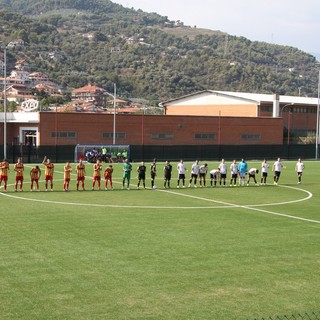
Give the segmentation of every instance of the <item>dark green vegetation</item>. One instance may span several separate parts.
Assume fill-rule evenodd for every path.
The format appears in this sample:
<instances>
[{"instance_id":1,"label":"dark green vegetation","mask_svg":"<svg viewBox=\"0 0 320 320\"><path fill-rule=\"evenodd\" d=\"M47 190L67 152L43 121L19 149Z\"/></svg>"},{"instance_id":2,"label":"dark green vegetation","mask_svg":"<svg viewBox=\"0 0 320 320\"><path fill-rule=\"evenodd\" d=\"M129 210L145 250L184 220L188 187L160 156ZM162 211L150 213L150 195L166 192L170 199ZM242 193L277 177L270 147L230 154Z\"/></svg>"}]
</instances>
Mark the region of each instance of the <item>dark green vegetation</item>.
<instances>
[{"instance_id":1,"label":"dark green vegetation","mask_svg":"<svg viewBox=\"0 0 320 320\"><path fill-rule=\"evenodd\" d=\"M298 186L294 168L295 162L285 162L286 168L283 172L278 186L272 185L272 172L268 178L270 185L260 186L194 189L176 189L175 163L171 190L162 189L162 164L158 164L157 190L136 190L136 173L132 175L132 187L130 191L121 190L121 165L116 163L114 175L115 191L76 192L73 175L70 192L62 192L62 165L56 165L54 192L43 192L44 186L41 178L41 192L29 192L28 172L30 168L26 167L26 178L24 192L13 193L12 184L7 194L0 193L1 208L0 215L0 319L86 319L244 319L263 318L317 311L319 307L320 252L318 162L307 162L302 184ZM91 186L92 164L87 166L87 190ZM249 167L259 167L260 163L249 163ZM209 162L210 170L218 164ZM150 186L149 173L146 185ZM299 217L310 221L292 219ZM13 176L11 167L10 183ZM138 164L133 164L134 171Z\"/></svg>"},{"instance_id":2,"label":"dark green vegetation","mask_svg":"<svg viewBox=\"0 0 320 320\"><path fill-rule=\"evenodd\" d=\"M108 0L75 1L17 0L0 0L0 40L6 43L21 38L27 43L23 51L14 50L9 52L9 66L13 67L15 60L21 58L28 60L33 71L42 71L49 75L51 80L63 86L67 92L90 82L111 91L116 82L120 97L135 98L145 98L154 103L197 91L206 89L221 90L298 95L300 87L302 96L316 96L317 86L317 74L314 57L295 48L251 41L242 37L231 36L222 32L193 28L175 28L173 22L155 13L146 13L140 10L127 9ZM89 33L94 37L90 40L86 37Z\"/></svg>"}]
</instances>

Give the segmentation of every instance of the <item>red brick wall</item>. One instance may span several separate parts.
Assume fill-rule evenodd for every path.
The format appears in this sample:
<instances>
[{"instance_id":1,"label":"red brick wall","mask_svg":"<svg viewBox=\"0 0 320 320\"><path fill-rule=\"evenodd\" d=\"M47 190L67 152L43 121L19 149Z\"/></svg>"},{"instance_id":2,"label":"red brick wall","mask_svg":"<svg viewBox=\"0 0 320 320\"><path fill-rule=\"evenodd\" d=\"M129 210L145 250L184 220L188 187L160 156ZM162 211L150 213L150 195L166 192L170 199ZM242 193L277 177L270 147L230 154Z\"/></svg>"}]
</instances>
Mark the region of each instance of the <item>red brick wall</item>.
<instances>
[{"instance_id":1,"label":"red brick wall","mask_svg":"<svg viewBox=\"0 0 320 320\"><path fill-rule=\"evenodd\" d=\"M298 130L300 129L305 130L315 130L316 126L316 113L301 113L293 112L287 113L289 112L284 112L282 115L285 128L286 127L288 127L288 120L291 130Z\"/></svg>"},{"instance_id":2,"label":"red brick wall","mask_svg":"<svg viewBox=\"0 0 320 320\"><path fill-rule=\"evenodd\" d=\"M27 127L34 128L38 126L39 125L32 123L34 124L26 123L13 123L7 122L7 144L10 145L19 143L19 142L20 127L29 128ZM0 123L0 145L3 145L3 131L4 131L3 127L3 123L4 122Z\"/></svg>"},{"instance_id":3,"label":"red brick wall","mask_svg":"<svg viewBox=\"0 0 320 320\"><path fill-rule=\"evenodd\" d=\"M126 115L116 115L116 133L126 133L126 139L116 139L116 144L151 145L184 145L245 144L282 144L283 134L283 120L279 118L225 117L192 116ZM87 144L112 144L112 138L103 140L102 133L113 133L113 114L88 114L44 112L40 114L40 121L39 128L41 145L66 145ZM51 137L51 132L55 132L67 131L76 132L76 139L60 138L56 139ZM198 140L194 137L196 133L215 133L215 140L206 139ZM240 140L240 134L260 134L262 140ZM150 136L156 133L168 133L173 134L173 139L154 139Z\"/></svg>"}]
</instances>

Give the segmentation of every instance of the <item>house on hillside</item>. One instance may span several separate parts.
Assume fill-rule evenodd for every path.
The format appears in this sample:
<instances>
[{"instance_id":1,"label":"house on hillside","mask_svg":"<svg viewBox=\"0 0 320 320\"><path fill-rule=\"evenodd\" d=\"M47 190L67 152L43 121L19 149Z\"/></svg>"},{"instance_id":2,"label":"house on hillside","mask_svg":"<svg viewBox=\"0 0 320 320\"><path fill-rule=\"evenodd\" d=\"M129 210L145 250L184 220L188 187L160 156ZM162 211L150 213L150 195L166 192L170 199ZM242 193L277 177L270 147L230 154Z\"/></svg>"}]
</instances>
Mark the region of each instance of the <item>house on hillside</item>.
<instances>
[{"instance_id":1,"label":"house on hillside","mask_svg":"<svg viewBox=\"0 0 320 320\"><path fill-rule=\"evenodd\" d=\"M110 98L109 97L106 93L107 91L97 86L90 84L80 88L74 89L71 94L71 97L72 101L80 101L89 102L94 104L98 106L102 106L104 107L106 106L107 98Z\"/></svg>"},{"instance_id":2,"label":"house on hillside","mask_svg":"<svg viewBox=\"0 0 320 320\"><path fill-rule=\"evenodd\" d=\"M29 64L26 60L22 59L18 60L17 60L15 65L15 69L17 70L29 72L30 70Z\"/></svg>"},{"instance_id":3,"label":"house on hillside","mask_svg":"<svg viewBox=\"0 0 320 320\"><path fill-rule=\"evenodd\" d=\"M10 101L20 104L26 100L34 98L31 91L29 87L25 85L21 85L15 84L14 85L10 85L6 90L7 100Z\"/></svg>"},{"instance_id":4,"label":"house on hillside","mask_svg":"<svg viewBox=\"0 0 320 320\"><path fill-rule=\"evenodd\" d=\"M52 96L62 96L62 93L60 89L55 86L47 84L40 83L34 86L34 88L40 92L45 92L47 95Z\"/></svg>"},{"instance_id":5,"label":"house on hillside","mask_svg":"<svg viewBox=\"0 0 320 320\"><path fill-rule=\"evenodd\" d=\"M89 40L93 40L94 38L94 33L92 32L88 32L90 33L86 33L82 35L82 37L88 39Z\"/></svg>"},{"instance_id":6,"label":"house on hillside","mask_svg":"<svg viewBox=\"0 0 320 320\"><path fill-rule=\"evenodd\" d=\"M7 77L6 79L2 77L0 77L0 87L3 88L4 83L6 83L7 87L11 85L20 84L24 85L25 83L26 85L26 81L21 79L22 78L15 78Z\"/></svg>"},{"instance_id":7,"label":"house on hillside","mask_svg":"<svg viewBox=\"0 0 320 320\"><path fill-rule=\"evenodd\" d=\"M49 82L49 79L47 75L41 72L34 72L29 74L29 78L32 82L36 84L39 83L44 83Z\"/></svg>"},{"instance_id":8,"label":"house on hillside","mask_svg":"<svg viewBox=\"0 0 320 320\"><path fill-rule=\"evenodd\" d=\"M23 48L25 44L24 40L20 39L19 39L12 41L8 43L7 47L12 49L13 48Z\"/></svg>"},{"instance_id":9,"label":"house on hillside","mask_svg":"<svg viewBox=\"0 0 320 320\"><path fill-rule=\"evenodd\" d=\"M111 48L111 53L121 52L121 48L118 46L114 47Z\"/></svg>"},{"instance_id":10,"label":"house on hillside","mask_svg":"<svg viewBox=\"0 0 320 320\"><path fill-rule=\"evenodd\" d=\"M19 79L24 82L23 83L23 84L27 84L30 83L29 74L29 72L24 70L12 70L8 78L11 79Z\"/></svg>"}]
</instances>

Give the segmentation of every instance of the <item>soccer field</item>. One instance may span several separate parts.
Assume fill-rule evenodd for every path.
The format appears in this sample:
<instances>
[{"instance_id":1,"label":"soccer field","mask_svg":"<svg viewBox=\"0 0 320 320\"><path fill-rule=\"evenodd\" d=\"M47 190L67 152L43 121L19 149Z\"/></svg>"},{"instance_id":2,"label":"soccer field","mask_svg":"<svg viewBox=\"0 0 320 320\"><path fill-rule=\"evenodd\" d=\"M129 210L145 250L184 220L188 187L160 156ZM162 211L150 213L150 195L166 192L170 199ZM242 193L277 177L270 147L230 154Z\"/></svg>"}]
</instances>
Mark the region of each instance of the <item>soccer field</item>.
<instances>
[{"instance_id":1,"label":"soccer field","mask_svg":"<svg viewBox=\"0 0 320 320\"><path fill-rule=\"evenodd\" d=\"M230 173L227 187L176 189L176 163L173 163L173 176L170 190L163 188L163 162L157 165L156 190L151 190L150 174L147 170L147 189L137 190L136 169L139 163L134 163L130 191L122 189L122 164L114 164L114 191L107 190L91 191L92 164L86 164L86 191L75 191L75 163L73 167L69 192L63 192L63 164L55 164L54 192L44 192L44 168L39 192L30 192L29 171L33 165L25 164L24 192L13 192L13 164L10 171L8 193L0 189L1 210L0 217L0 319L182 319L256 319L319 311L320 257L319 162L307 161L301 184L297 184L294 162L286 162L278 185L274 185L270 167L267 186L229 187ZM262 166L260 162L249 162L249 168ZM208 162L209 170L217 167L218 162ZM191 163L187 163L187 178L190 173Z\"/></svg>"}]
</instances>

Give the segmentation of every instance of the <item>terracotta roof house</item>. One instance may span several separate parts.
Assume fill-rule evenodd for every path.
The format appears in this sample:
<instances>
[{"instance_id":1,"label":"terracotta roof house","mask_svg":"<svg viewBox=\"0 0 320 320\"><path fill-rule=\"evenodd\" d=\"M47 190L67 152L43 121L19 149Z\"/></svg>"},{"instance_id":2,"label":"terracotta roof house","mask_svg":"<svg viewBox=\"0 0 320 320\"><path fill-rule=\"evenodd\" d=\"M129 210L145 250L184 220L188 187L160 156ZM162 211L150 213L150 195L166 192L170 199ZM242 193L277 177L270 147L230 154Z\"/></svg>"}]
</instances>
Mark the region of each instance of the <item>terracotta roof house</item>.
<instances>
[{"instance_id":1,"label":"terracotta roof house","mask_svg":"<svg viewBox=\"0 0 320 320\"><path fill-rule=\"evenodd\" d=\"M86 86L79 88L73 90L72 93L71 97L72 101L82 101L94 103L96 105L105 107L106 105L107 98L110 98L106 94L107 91L97 86L90 84L86 85Z\"/></svg>"}]
</instances>

